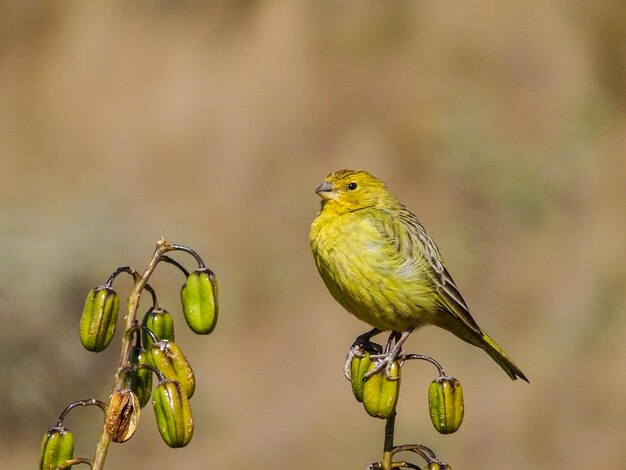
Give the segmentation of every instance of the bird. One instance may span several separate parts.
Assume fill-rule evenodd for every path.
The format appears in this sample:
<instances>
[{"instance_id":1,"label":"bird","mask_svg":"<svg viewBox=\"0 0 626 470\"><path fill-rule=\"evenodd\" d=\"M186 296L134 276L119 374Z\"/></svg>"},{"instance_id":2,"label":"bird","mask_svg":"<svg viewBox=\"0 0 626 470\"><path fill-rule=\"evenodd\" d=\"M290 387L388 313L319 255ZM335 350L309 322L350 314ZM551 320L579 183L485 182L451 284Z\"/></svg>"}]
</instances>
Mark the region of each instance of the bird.
<instances>
[{"instance_id":1,"label":"bird","mask_svg":"<svg viewBox=\"0 0 626 470\"><path fill-rule=\"evenodd\" d=\"M427 325L435 325L452 333L461 339L484 350L513 380L520 378L528 382L528 378L495 341L481 329L472 316L467 305L444 263L439 249L418 218L390 192L384 182L367 172L343 169L329 174L314 191L321 197L321 207L310 228L310 244L317 269L329 292L342 307L357 318L373 327L371 331L358 337L356 342L367 341L374 335L386 331L395 335L395 347L387 351L373 372L378 374L384 367L388 372L392 363L401 352L402 345L413 331Z\"/></svg>"}]
</instances>

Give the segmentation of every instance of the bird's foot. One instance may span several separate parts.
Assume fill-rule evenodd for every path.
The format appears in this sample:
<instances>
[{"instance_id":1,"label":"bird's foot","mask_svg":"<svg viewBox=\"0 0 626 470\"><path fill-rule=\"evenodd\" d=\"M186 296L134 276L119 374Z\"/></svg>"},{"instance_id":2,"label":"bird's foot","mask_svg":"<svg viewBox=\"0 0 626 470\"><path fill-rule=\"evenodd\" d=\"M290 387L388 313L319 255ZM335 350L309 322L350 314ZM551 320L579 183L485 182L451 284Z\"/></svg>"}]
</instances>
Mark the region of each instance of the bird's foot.
<instances>
[{"instance_id":1,"label":"bird's foot","mask_svg":"<svg viewBox=\"0 0 626 470\"><path fill-rule=\"evenodd\" d=\"M397 353L393 350L383 354L373 355L369 357L373 360L376 360L376 366L370 371L363 375L363 381L367 381L371 377L380 373L384 370L385 377L389 380L394 381L398 380L400 378L397 376L393 376L391 372L392 366L395 361L396 363L397 357L402 353L399 349Z\"/></svg>"},{"instance_id":2,"label":"bird's foot","mask_svg":"<svg viewBox=\"0 0 626 470\"><path fill-rule=\"evenodd\" d=\"M344 375L348 381L351 381L351 365L354 357L364 357L366 352L368 352L372 355L379 355L382 351L382 346L376 343L371 342L371 337L381 332L376 329L374 329L357 337L353 344L348 352L344 368Z\"/></svg>"},{"instance_id":3,"label":"bird's foot","mask_svg":"<svg viewBox=\"0 0 626 470\"><path fill-rule=\"evenodd\" d=\"M367 372L363 377L363 380L366 381L373 376L379 374L384 370L385 376L388 380L394 381L399 379L399 377L394 377L391 372L394 361L395 363L402 354L402 346L410 334L414 329L414 327L409 327L401 335L397 332L392 332L386 345L384 353L370 356L372 360L376 360L377 363L373 370ZM393 341L395 341L395 347L391 348Z\"/></svg>"}]
</instances>

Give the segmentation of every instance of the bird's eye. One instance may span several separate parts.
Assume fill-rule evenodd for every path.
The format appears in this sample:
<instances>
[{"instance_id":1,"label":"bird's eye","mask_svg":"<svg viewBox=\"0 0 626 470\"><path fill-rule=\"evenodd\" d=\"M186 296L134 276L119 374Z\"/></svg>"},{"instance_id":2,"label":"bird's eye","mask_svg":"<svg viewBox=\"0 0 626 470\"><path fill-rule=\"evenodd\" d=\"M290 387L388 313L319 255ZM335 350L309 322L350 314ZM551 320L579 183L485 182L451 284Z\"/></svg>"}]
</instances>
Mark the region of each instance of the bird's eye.
<instances>
[{"instance_id":1,"label":"bird's eye","mask_svg":"<svg viewBox=\"0 0 626 470\"><path fill-rule=\"evenodd\" d=\"M357 183L353 182L351 182L347 185L347 189L351 191L354 191L357 187Z\"/></svg>"}]
</instances>

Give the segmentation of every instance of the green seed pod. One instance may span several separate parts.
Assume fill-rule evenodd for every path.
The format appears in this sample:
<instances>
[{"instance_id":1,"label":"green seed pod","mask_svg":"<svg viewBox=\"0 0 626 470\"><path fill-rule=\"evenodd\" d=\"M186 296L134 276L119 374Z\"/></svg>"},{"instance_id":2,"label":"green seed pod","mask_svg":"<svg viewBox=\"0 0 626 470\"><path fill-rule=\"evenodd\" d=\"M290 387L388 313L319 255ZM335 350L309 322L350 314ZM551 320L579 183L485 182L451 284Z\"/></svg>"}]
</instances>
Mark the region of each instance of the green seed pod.
<instances>
[{"instance_id":1,"label":"green seed pod","mask_svg":"<svg viewBox=\"0 0 626 470\"><path fill-rule=\"evenodd\" d=\"M74 439L72 433L62 425L50 427L44 436L42 443L40 458L39 470L54 470L66 461L73 458L74 446Z\"/></svg>"},{"instance_id":2,"label":"green seed pod","mask_svg":"<svg viewBox=\"0 0 626 470\"><path fill-rule=\"evenodd\" d=\"M193 433L193 420L190 405L187 395L178 382L172 381L166 379L155 388L153 395L153 404L157 425L161 436L167 445L174 448L186 446L191 440Z\"/></svg>"},{"instance_id":3,"label":"green seed pod","mask_svg":"<svg viewBox=\"0 0 626 470\"><path fill-rule=\"evenodd\" d=\"M152 332L156 337L159 340L165 339L173 342L175 338L174 329L174 323L171 314L162 308L156 308L148 311L143 318L142 324ZM143 344L146 350L149 350L153 341L149 334L143 332L142 334Z\"/></svg>"},{"instance_id":4,"label":"green seed pod","mask_svg":"<svg viewBox=\"0 0 626 470\"><path fill-rule=\"evenodd\" d=\"M363 402L363 391L365 383L362 379L372 363L369 352L360 349L352 358L351 365L351 381L353 393L358 402Z\"/></svg>"},{"instance_id":5,"label":"green seed pod","mask_svg":"<svg viewBox=\"0 0 626 470\"><path fill-rule=\"evenodd\" d=\"M195 377L192 368L179 347L173 341L162 340L153 344L151 348L151 357L152 365L158 369L166 378L179 383L181 387L186 393L188 398L191 398L195 390Z\"/></svg>"},{"instance_id":6,"label":"green seed pod","mask_svg":"<svg viewBox=\"0 0 626 470\"><path fill-rule=\"evenodd\" d=\"M152 377L153 373L150 369L144 368L137 368L134 370L125 373L123 388L129 388L136 394L139 400L140 407L142 408L149 402L152 391ZM138 346L134 346L131 352L130 359L130 364L149 364L148 355L145 349Z\"/></svg>"},{"instance_id":7,"label":"green seed pod","mask_svg":"<svg viewBox=\"0 0 626 470\"><path fill-rule=\"evenodd\" d=\"M462 388L460 382L454 377L443 376L437 378L430 384L428 393L429 411L432 422L437 431L443 434L448 434L453 433L458 430L463 420L464 412L464 405Z\"/></svg>"},{"instance_id":8,"label":"green seed pod","mask_svg":"<svg viewBox=\"0 0 626 470\"><path fill-rule=\"evenodd\" d=\"M80 339L83 346L88 350L94 352L101 352L109 345L114 335L116 326L119 309L119 296L112 288L105 286L100 286L91 290L88 294L80 320Z\"/></svg>"},{"instance_id":9,"label":"green seed pod","mask_svg":"<svg viewBox=\"0 0 626 470\"><path fill-rule=\"evenodd\" d=\"M129 389L123 389L114 393L108 406L105 418L105 428L108 435L113 442L122 443L130 439L133 435L136 429L140 415L139 398Z\"/></svg>"},{"instance_id":10,"label":"green seed pod","mask_svg":"<svg viewBox=\"0 0 626 470\"><path fill-rule=\"evenodd\" d=\"M390 373L391 377L396 378L396 380L392 380L387 377L384 370L368 379L364 384L363 391L363 400L364 408L370 416L385 419L389 418L395 410L396 404L398 399L400 384L400 367L398 363L394 361L391 368ZM376 363L372 362L368 367L368 371L372 370L376 367Z\"/></svg>"},{"instance_id":11,"label":"green seed pod","mask_svg":"<svg viewBox=\"0 0 626 470\"><path fill-rule=\"evenodd\" d=\"M202 268L196 270L188 276L187 281L183 286L181 292L181 297L184 315L187 323L191 329L197 334L208 334L212 332L216 325L218 314L218 293L216 277L210 269L206 268Z\"/></svg>"}]
</instances>

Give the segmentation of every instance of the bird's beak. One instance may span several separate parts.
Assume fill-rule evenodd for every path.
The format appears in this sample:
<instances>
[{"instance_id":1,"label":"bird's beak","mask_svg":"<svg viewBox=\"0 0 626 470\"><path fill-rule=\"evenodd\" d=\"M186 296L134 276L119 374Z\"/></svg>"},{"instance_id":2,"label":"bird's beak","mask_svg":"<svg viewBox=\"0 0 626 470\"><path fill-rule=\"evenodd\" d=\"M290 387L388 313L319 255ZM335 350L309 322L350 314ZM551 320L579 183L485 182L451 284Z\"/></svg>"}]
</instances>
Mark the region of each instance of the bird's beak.
<instances>
[{"instance_id":1,"label":"bird's beak","mask_svg":"<svg viewBox=\"0 0 626 470\"><path fill-rule=\"evenodd\" d=\"M336 194L333 187L331 183L325 180L321 185L316 188L315 192L324 200L336 199Z\"/></svg>"}]
</instances>

